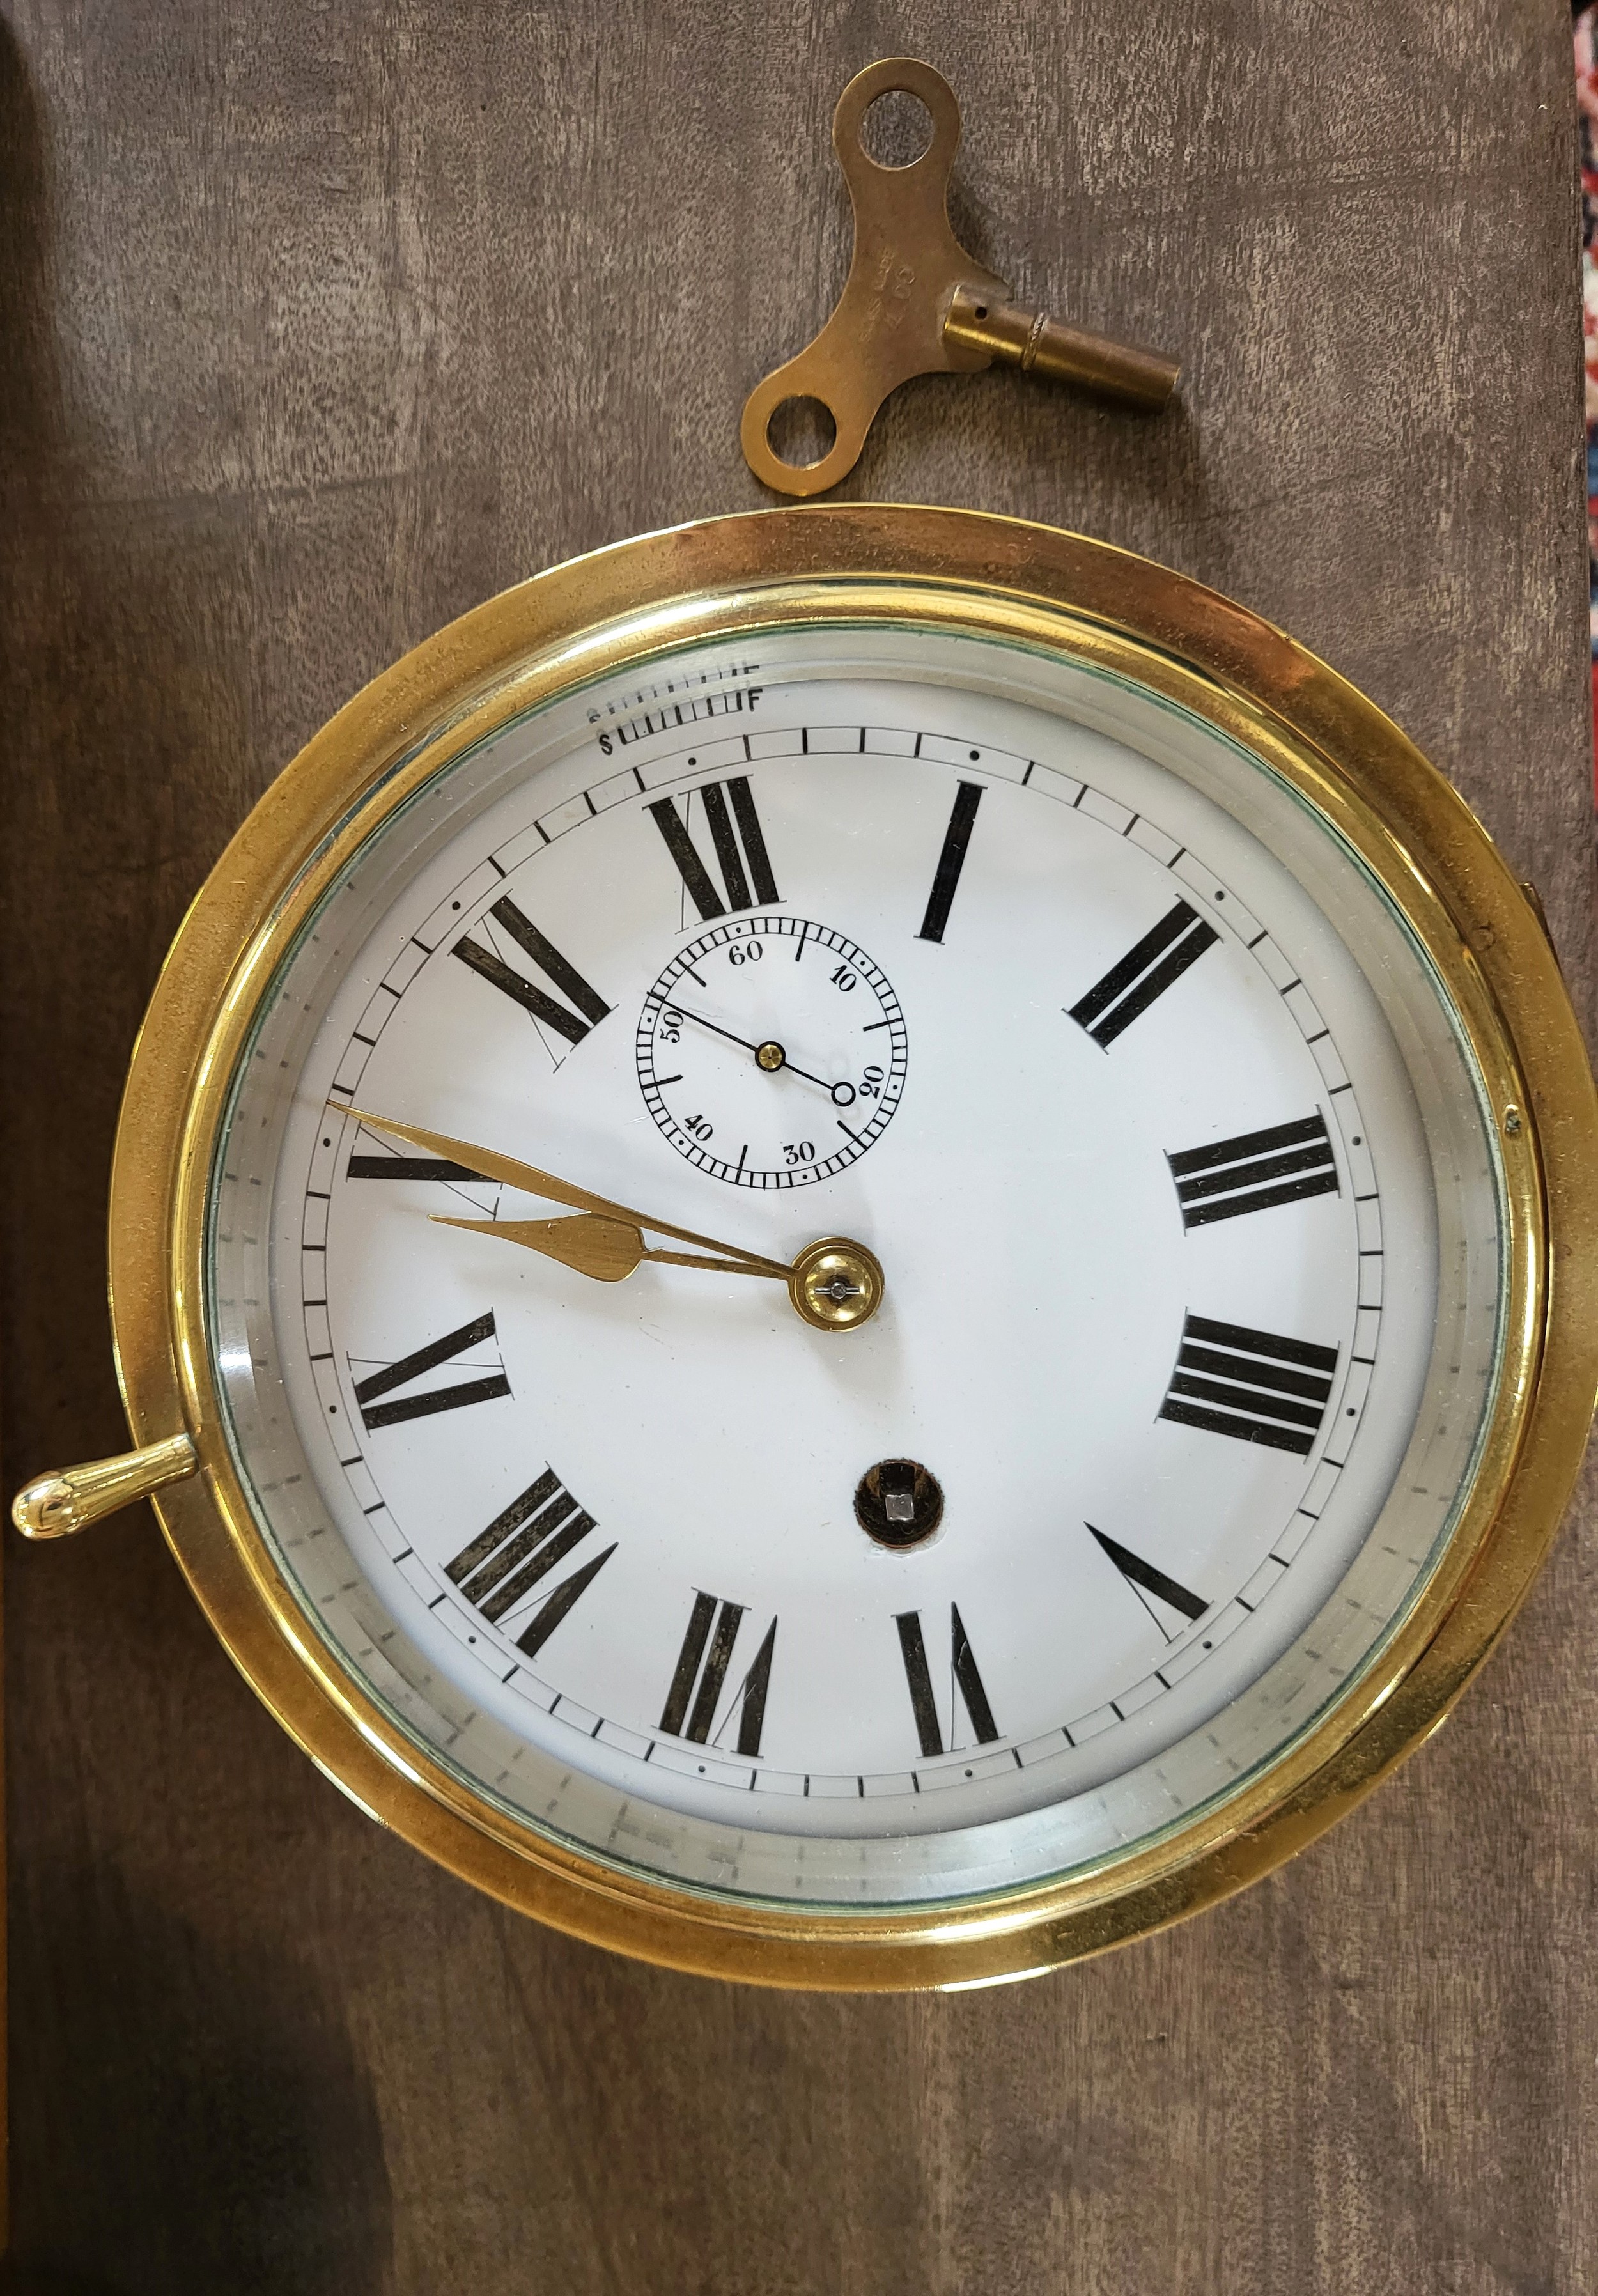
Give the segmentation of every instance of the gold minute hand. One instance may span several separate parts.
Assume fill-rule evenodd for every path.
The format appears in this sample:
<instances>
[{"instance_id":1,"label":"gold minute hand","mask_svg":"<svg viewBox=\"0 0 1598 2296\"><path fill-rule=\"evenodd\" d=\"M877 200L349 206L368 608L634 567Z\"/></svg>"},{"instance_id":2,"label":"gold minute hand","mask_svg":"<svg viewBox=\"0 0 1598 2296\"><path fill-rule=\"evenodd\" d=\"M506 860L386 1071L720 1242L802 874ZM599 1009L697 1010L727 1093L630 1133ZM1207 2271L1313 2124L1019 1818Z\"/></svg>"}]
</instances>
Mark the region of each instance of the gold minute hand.
<instances>
[{"instance_id":1,"label":"gold minute hand","mask_svg":"<svg viewBox=\"0 0 1598 2296\"><path fill-rule=\"evenodd\" d=\"M583 1220L503 1222L440 1219L440 1223L496 1235L542 1252L601 1281L619 1281L644 1259L720 1272L758 1275L790 1284L796 1270L790 1265L645 1215L514 1159L449 1136L392 1120L336 1101L328 1105L388 1136L525 1193L562 1203L591 1217ZM644 1229L703 1248L709 1258L645 1249L641 1232Z\"/></svg>"}]
</instances>

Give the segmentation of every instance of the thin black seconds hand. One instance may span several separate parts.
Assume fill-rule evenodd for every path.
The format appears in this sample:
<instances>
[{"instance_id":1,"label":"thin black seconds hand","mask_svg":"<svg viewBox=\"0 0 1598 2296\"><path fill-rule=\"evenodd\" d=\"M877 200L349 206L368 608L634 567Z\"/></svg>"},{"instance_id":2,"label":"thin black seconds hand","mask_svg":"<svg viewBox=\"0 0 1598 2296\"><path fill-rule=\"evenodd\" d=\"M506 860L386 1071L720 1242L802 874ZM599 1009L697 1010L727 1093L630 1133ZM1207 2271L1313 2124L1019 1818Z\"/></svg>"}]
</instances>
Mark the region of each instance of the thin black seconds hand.
<instances>
[{"instance_id":1,"label":"thin black seconds hand","mask_svg":"<svg viewBox=\"0 0 1598 2296\"><path fill-rule=\"evenodd\" d=\"M750 1052L764 1069L767 1065L759 1058L767 1046L747 1040L693 1011L672 1000L660 999L661 1003L670 1010L681 1013L685 1018ZM799 1067L788 1056L784 1048L776 1046L782 1053L782 1060L766 1070L774 1074L779 1067L815 1084L832 1095L837 1088L827 1081Z\"/></svg>"}]
</instances>

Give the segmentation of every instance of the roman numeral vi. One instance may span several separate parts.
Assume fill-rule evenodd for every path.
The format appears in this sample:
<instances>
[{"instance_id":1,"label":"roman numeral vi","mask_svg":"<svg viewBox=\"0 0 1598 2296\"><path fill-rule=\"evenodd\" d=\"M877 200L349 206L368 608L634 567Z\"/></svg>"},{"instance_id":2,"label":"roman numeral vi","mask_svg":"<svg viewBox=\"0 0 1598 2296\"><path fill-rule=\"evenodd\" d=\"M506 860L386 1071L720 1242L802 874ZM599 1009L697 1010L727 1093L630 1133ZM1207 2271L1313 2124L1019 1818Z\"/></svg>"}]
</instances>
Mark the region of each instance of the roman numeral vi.
<instances>
[{"instance_id":1,"label":"roman numeral vi","mask_svg":"<svg viewBox=\"0 0 1598 2296\"><path fill-rule=\"evenodd\" d=\"M475 1347L496 1339L496 1321L492 1311L354 1383L354 1393L368 1431L510 1395L512 1389L502 1367L492 1374L385 1402L380 1398Z\"/></svg>"},{"instance_id":2,"label":"roman numeral vi","mask_svg":"<svg viewBox=\"0 0 1598 2296\"><path fill-rule=\"evenodd\" d=\"M686 890L704 921L729 912L776 904L779 900L764 837L746 775L722 783L710 782L697 790L725 888L725 902L674 801L668 798L652 802L648 807Z\"/></svg>"},{"instance_id":3,"label":"roman numeral vi","mask_svg":"<svg viewBox=\"0 0 1598 2296\"><path fill-rule=\"evenodd\" d=\"M717 1742L735 1710L739 1717L736 1751L742 1757L758 1757L778 1623L774 1617L713 1742L709 1736L746 1607L697 1591L659 1726L662 1732L700 1743Z\"/></svg>"},{"instance_id":4,"label":"roman numeral vi","mask_svg":"<svg viewBox=\"0 0 1598 2296\"><path fill-rule=\"evenodd\" d=\"M1303 1456L1309 1454L1325 1415L1338 1361L1338 1349L1195 1316L1187 1314L1176 1366L1158 1415L1165 1420Z\"/></svg>"},{"instance_id":5,"label":"roman numeral vi","mask_svg":"<svg viewBox=\"0 0 1598 2296\"><path fill-rule=\"evenodd\" d=\"M896 1615L901 1651L922 1757L937 1757L946 1752L919 1611ZM979 1744L996 1741L1000 1735L957 1606L951 1603L951 1675L964 1703L975 1739ZM953 1696L951 1693L951 1735L953 1739Z\"/></svg>"}]
</instances>

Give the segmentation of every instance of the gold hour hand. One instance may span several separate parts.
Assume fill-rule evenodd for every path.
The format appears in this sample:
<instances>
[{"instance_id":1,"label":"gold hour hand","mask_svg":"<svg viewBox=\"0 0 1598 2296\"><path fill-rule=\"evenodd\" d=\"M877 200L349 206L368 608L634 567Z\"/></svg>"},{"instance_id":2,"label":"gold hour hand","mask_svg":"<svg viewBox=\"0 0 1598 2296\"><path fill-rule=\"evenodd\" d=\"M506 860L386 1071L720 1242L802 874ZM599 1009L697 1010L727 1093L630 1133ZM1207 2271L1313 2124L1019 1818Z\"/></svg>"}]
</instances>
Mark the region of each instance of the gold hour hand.
<instances>
[{"instance_id":1,"label":"gold hour hand","mask_svg":"<svg viewBox=\"0 0 1598 2296\"><path fill-rule=\"evenodd\" d=\"M534 1250L601 1282L620 1282L644 1261L790 1280L791 1272L774 1264L768 1266L742 1258L722 1258L647 1249L639 1226L604 1216L589 1214L549 1220L488 1221L433 1216L434 1223L488 1234Z\"/></svg>"}]
</instances>

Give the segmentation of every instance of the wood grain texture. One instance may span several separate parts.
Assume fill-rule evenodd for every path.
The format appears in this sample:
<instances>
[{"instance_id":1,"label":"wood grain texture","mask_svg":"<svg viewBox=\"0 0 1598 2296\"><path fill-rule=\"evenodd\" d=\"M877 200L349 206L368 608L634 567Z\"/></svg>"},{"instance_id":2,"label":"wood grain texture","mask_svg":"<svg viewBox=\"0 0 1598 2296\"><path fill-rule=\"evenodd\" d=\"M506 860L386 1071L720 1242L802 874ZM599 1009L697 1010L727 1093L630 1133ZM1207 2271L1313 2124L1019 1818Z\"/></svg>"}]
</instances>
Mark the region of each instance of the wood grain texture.
<instances>
[{"instance_id":1,"label":"wood grain texture","mask_svg":"<svg viewBox=\"0 0 1598 2296\"><path fill-rule=\"evenodd\" d=\"M121 1445L102 1291L103 1197L123 1064L168 937L233 826L296 747L357 685L440 622L534 568L619 536L761 500L734 444L744 393L824 318L848 265L848 209L826 142L836 93L874 54L921 53L950 76L966 111L957 227L1031 302L1185 354L1184 411L1155 426L1003 375L914 383L889 402L845 492L1007 510L1088 529L1192 571L1283 623L1376 696L1451 774L1546 900L1574 988L1594 1014L1573 115L1567 12L1555 0L1364 0L1296 12L1254 0L3 0L0 12L0 758L4 758L4 1398L8 1480ZM624 1964L503 1914L366 1824L275 1731L207 1633L145 1512L8 1564L15 2287L90 2296L1504 2296L1598 2287L1597 1573L1591 1490L1517 1628L1450 1727L1354 1819L1283 1874L1204 1920L1105 1961L1007 1992L860 2003L742 1992Z\"/></svg>"}]
</instances>

